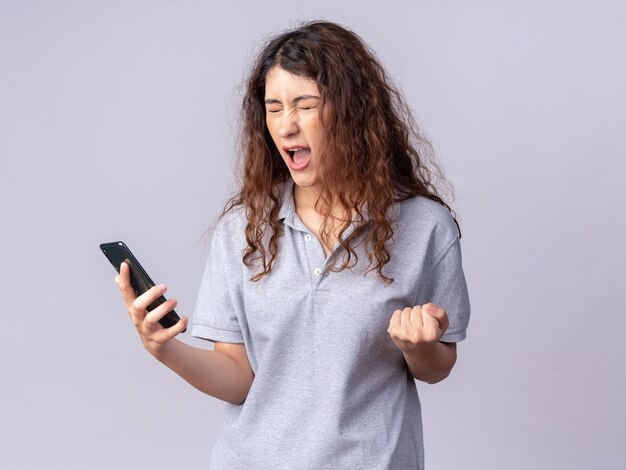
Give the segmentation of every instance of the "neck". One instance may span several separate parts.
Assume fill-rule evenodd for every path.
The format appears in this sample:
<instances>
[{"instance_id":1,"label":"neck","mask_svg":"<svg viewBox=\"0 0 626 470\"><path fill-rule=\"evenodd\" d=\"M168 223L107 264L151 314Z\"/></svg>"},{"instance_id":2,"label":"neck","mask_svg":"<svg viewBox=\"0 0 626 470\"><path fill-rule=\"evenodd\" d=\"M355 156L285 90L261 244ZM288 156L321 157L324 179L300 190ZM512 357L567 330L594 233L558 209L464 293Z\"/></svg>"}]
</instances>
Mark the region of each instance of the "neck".
<instances>
[{"instance_id":1,"label":"neck","mask_svg":"<svg viewBox=\"0 0 626 470\"><path fill-rule=\"evenodd\" d=\"M320 195L320 190L317 186L303 187L294 184L293 190L293 194L295 205L297 209L313 209Z\"/></svg>"},{"instance_id":2,"label":"neck","mask_svg":"<svg viewBox=\"0 0 626 470\"><path fill-rule=\"evenodd\" d=\"M322 216L326 216L329 212L332 218L342 220L346 218L345 210L340 205L334 204L331 209L327 206L321 205L315 207L317 201L320 195L320 190L318 186L302 187L294 184L293 190L293 194L296 211L307 211L312 210ZM356 211L352 209L351 217L356 216Z\"/></svg>"}]
</instances>

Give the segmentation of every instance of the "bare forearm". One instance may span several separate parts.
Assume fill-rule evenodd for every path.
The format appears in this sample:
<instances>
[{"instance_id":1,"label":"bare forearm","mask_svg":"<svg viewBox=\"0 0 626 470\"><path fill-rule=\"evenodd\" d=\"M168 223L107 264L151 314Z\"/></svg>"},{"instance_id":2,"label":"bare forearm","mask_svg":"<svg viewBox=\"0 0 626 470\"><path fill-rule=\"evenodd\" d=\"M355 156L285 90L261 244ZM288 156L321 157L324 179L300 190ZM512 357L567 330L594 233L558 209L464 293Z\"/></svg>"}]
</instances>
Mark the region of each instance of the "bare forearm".
<instances>
[{"instance_id":1,"label":"bare forearm","mask_svg":"<svg viewBox=\"0 0 626 470\"><path fill-rule=\"evenodd\" d=\"M232 358L221 352L194 347L176 339L171 339L156 358L196 388L204 393L233 404L241 404L246 398L254 376L245 370Z\"/></svg>"},{"instance_id":2,"label":"bare forearm","mask_svg":"<svg viewBox=\"0 0 626 470\"><path fill-rule=\"evenodd\" d=\"M409 369L415 379L432 384L436 383L446 378L452 369L456 361L456 343L450 343L436 342L429 347L414 351L410 355L403 353Z\"/></svg>"}]
</instances>

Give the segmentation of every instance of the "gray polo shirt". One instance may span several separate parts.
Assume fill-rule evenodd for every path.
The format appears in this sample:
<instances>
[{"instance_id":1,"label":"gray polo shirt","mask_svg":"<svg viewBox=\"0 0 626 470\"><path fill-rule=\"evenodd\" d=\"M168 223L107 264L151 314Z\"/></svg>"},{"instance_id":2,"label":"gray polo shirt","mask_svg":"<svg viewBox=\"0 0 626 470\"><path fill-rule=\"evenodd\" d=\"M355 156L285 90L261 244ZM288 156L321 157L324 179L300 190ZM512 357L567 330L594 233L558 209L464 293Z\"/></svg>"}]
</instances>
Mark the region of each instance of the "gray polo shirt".
<instances>
[{"instance_id":1,"label":"gray polo shirt","mask_svg":"<svg viewBox=\"0 0 626 470\"><path fill-rule=\"evenodd\" d=\"M394 205L394 237L389 246L391 260L382 271L396 280L387 286L373 271L364 276L368 258L361 245L356 251L360 259L356 267L338 273L327 270L329 263L318 240L295 214L291 180L284 185L280 214L285 233L279 240L279 252L272 272L257 283L249 280L254 273L243 264L245 215L241 209L227 214L214 231L211 248L194 315L192 335L212 341L244 343L255 378L243 405L227 405L209 468L218 470L271 469L423 469L423 442L420 404L414 379L410 376L404 357L386 332L394 310L430 302L444 306L451 322L441 341L456 342L465 338L470 308L457 231L449 212L437 203L419 196Z\"/></svg>"}]
</instances>

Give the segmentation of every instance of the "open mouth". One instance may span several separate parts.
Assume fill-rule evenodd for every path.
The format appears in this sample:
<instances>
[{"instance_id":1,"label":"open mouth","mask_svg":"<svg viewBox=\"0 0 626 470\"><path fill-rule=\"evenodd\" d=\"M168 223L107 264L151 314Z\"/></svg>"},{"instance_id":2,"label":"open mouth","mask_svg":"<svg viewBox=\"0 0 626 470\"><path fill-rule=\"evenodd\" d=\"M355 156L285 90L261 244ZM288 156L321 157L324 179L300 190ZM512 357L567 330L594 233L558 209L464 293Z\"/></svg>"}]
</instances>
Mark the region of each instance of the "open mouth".
<instances>
[{"instance_id":1,"label":"open mouth","mask_svg":"<svg viewBox=\"0 0 626 470\"><path fill-rule=\"evenodd\" d=\"M310 157L311 152L309 148L303 147L295 147L286 149L289 155L291 160L296 164L301 164Z\"/></svg>"},{"instance_id":2,"label":"open mouth","mask_svg":"<svg viewBox=\"0 0 626 470\"><path fill-rule=\"evenodd\" d=\"M305 169L308 165L311 157L311 149L307 147L294 146L292 147L283 147L283 149L289 156L289 166L291 169L296 171Z\"/></svg>"}]
</instances>

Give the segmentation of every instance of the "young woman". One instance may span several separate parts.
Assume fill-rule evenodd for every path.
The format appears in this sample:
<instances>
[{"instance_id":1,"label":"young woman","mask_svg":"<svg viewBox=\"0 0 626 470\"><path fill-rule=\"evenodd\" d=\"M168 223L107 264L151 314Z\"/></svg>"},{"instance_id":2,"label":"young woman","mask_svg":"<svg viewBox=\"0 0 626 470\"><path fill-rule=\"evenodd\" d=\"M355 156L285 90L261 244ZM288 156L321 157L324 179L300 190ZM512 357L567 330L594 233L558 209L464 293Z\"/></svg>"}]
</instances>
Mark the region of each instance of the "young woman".
<instances>
[{"instance_id":1,"label":"young woman","mask_svg":"<svg viewBox=\"0 0 626 470\"><path fill-rule=\"evenodd\" d=\"M458 225L434 184L437 168L426 161L428 146L417 131L411 114L375 57L357 35L334 23L314 22L277 36L261 51L250 73L244 98L241 149L242 181L239 193L228 204L214 232L209 257L192 324L192 334L216 343L213 351L192 347L174 338L187 326L187 318L165 330L156 321L177 305L174 299L147 314L146 307L167 289L162 284L135 299L129 284L126 264L116 280L145 348L200 391L228 402L211 463L213 469L423 469L423 447L420 405L414 379L433 384L447 377L456 361L456 342L465 338L470 308L461 262Z\"/></svg>"}]
</instances>

